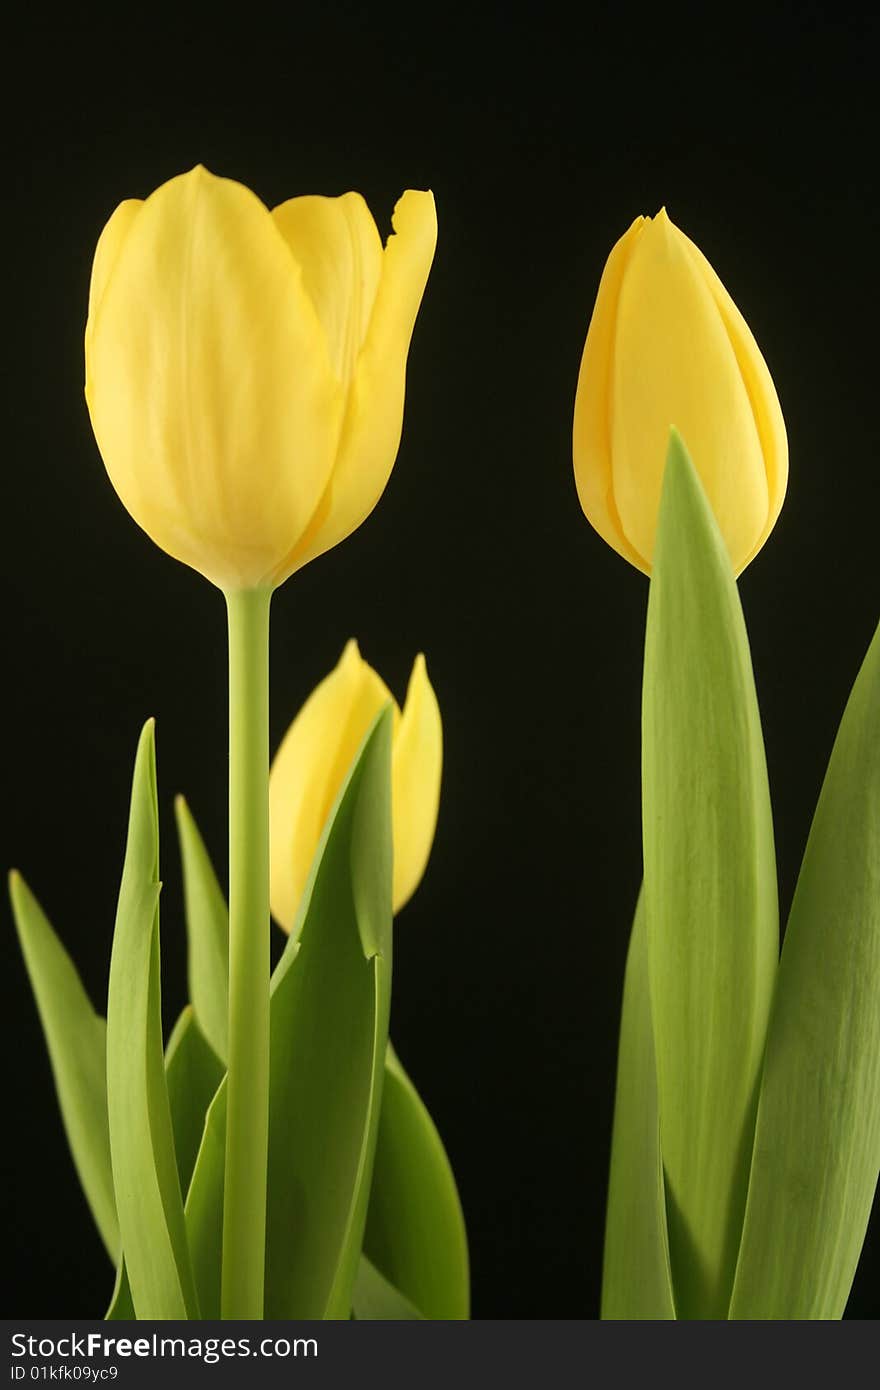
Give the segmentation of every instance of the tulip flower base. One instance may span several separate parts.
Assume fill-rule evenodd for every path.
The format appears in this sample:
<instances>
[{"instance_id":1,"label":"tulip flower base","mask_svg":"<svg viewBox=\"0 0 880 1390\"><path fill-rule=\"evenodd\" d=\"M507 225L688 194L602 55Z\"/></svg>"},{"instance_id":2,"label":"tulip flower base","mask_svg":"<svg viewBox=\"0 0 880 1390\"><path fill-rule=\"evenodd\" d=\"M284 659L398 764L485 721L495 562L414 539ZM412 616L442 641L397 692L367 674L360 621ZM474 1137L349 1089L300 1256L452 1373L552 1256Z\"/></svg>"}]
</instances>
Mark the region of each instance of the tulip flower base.
<instances>
[{"instance_id":1,"label":"tulip flower base","mask_svg":"<svg viewBox=\"0 0 880 1390\"><path fill-rule=\"evenodd\" d=\"M673 432L666 463L648 611L643 696L643 811L644 883L633 927L624 990L606 1233L602 1313L607 1318L829 1319L842 1317L867 1227L880 1161L880 634L875 636L845 711L821 792L788 921L781 960L770 796L746 631L727 548L683 441Z\"/></svg>"},{"instance_id":2,"label":"tulip flower base","mask_svg":"<svg viewBox=\"0 0 880 1390\"><path fill-rule=\"evenodd\" d=\"M298 919L271 979L264 1316L278 1318L418 1318L468 1317L468 1248L454 1179L435 1126L387 1040L391 976L391 709L385 706L369 727L328 818L303 895ZM178 799L177 818L184 872L191 999L163 1048L160 1007L158 801L153 723L141 735L135 766L128 837L113 949L106 1022L93 1010L70 958L22 878L12 874L11 891L17 928L45 1032L61 1111L80 1182L117 1275L108 1318L214 1318L221 1315L227 1113L229 939L226 904L189 808Z\"/></svg>"}]
</instances>

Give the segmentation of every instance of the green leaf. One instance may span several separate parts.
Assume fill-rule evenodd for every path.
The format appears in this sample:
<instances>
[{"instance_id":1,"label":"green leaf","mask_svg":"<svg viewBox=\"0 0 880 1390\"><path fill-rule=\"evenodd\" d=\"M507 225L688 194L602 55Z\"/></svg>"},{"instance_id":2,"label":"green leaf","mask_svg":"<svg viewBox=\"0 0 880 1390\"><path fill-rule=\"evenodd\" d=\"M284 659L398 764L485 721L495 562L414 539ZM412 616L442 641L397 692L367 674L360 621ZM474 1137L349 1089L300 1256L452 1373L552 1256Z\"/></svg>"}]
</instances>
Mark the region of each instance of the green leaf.
<instances>
[{"instance_id":1,"label":"green leaf","mask_svg":"<svg viewBox=\"0 0 880 1390\"><path fill-rule=\"evenodd\" d=\"M778 954L778 912L771 810L764 751L745 626L726 548L686 448L673 430L667 459L648 609L643 698L643 830L648 949L672 1271L680 1317L726 1317L745 1204L759 1078Z\"/></svg>"},{"instance_id":2,"label":"green leaf","mask_svg":"<svg viewBox=\"0 0 880 1390\"><path fill-rule=\"evenodd\" d=\"M203 1136L206 1113L225 1073L225 1069L199 1028L192 1005L187 1005L182 1012L166 1047L165 1064L175 1152L181 1192L186 1193Z\"/></svg>"},{"instance_id":3,"label":"green leaf","mask_svg":"<svg viewBox=\"0 0 880 1390\"><path fill-rule=\"evenodd\" d=\"M390 1000L391 932L390 706L384 709L368 734L339 799L307 895L308 901L295 967L277 973L271 1011L271 1065L266 1293L266 1318L348 1318L363 1235L378 1126Z\"/></svg>"},{"instance_id":4,"label":"green leaf","mask_svg":"<svg viewBox=\"0 0 880 1390\"><path fill-rule=\"evenodd\" d=\"M202 1319L220 1319L226 1119L226 1082L224 1077L207 1111L202 1139L194 1167L185 1206L186 1227Z\"/></svg>"},{"instance_id":5,"label":"green leaf","mask_svg":"<svg viewBox=\"0 0 880 1390\"><path fill-rule=\"evenodd\" d=\"M204 1142L207 1115L224 1075L224 1069L199 1029L192 1006L187 1005L179 1016L165 1051L165 1063L178 1175L182 1191L187 1192L197 1155L202 1152L206 1162L216 1146ZM124 1261L117 1272L117 1279L107 1319L132 1319L135 1315ZM201 1305L201 1317L219 1317L220 1261L222 1233L220 1229L216 1247L214 1267L210 1274L216 1278L216 1307L209 1312ZM210 1252L209 1242L201 1235L197 1246L203 1258ZM202 1269L193 1273L199 1289L198 1273L202 1274L207 1288L211 1285L211 1277ZM220 1136L220 1153L222 1162L225 1121L224 1109L224 1128ZM187 1226L196 1220L187 1210ZM212 1137L216 1137L216 1128L211 1128Z\"/></svg>"},{"instance_id":6,"label":"green leaf","mask_svg":"<svg viewBox=\"0 0 880 1390\"><path fill-rule=\"evenodd\" d=\"M643 893L636 909L625 972L606 1222L601 1317L607 1320L666 1320L675 1319L660 1142L656 1071L649 983L646 923Z\"/></svg>"},{"instance_id":7,"label":"green leaf","mask_svg":"<svg viewBox=\"0 0 880 1390\"><path fill-rule=\"evenodd\" d=\"M66 1135L79 1179L99 1232L113 1263L119 1255L119 1234L112 1180L105 1079L106 1023L94 1011L71 960L24 880L15 872L10 875L10 895L18 935L43 1028Z\"/></svg>"},{"instance_id":8,"label":"green leaf","mask_svg":"<svg viewBox=\"0 0 880 1390\"><path fill-rule=\"evenodd\" d=\"M744 1231L730 1316L751 1319L837 1319L843 1315L865 1234L880 1167L880 633L878 629L853 688L837 736L812 825L785 936L769 1030Z\"/></svg>"},{"instance_id":9,"label":"green leaf","mask_svg":"<svg viewBox=\"0 0 880 1390\"><path fill-rule=\"evenodd\" d=\"M355 1318L362 1320L420 1320L422 1315L376 1268L366 1257L362 1257L359 1264L353 1292L353 1310Z\"/></svg>"},{"instance_id":10,"label":"green leaf","mask_svg":"<svg viewBox=\"0 0 880 1390\"><path fill-rule=\"evenodd\" d=\"M120 1241L113 1184L107 1107L105 1019L93 1011L74 965L23 879L15 872L10 877L10 891L15 921L44 1029L62 1115L80 1182L109 1255L117 1264ZM166 1050L166 1066L177 1162L182 1190L186 1191L195 1155L201 1142L207 1108L223 1075L223 1068L198 1029L190 1006L182 1012ZM108 1318L134 1317L127 1278L120 1266Z\"/></svg>"},{"instance_id":11,"label":"green leaf","mask_svg":"<svg viewBox=\"0 0 880 1390\"><path fill-rule=\"evenodd\" d=\"M198 1318L198 1307L187 1246L183 1208L176 1165L162 1045L159 944L158 824L153 721L149 721L140 737L135 765L128 836L111 959L107 1027L107 1089L110 1143L118 1219L134 1306L140 1319Z\"/></svg>"},{"instance_id":12,"label":"green leaf","mask_svg":"<svg viewBox=\"0 0 880 1390\"><path fill-rule=\"evenodd\" d=\"M443 1144L427 1110L389 1043L387 1052L379 1129L363 1252L399 1298L402 1294L426 1318L440 1320L469 1318L469 1274L467 1241L463 1216L454 1177ZM397 1313L372 1314L366 1310L370 1303L355 1301L357 1317L399 1317ZM370 1269L359 1278L357 1287L362 1293L375 1285Z\"/></svg>"},{"instance_id":13,"label":"green leaf","mask_svg":"<svg viewBox=\"0 0 880 1390\"><path fill-rule=\"evenodd\" d=\"M187 929L189 994L200 1029L218 1058L226 1062L228 1040L228 915L226 901L200 833L184 798L179 795L174 802L183 871Z\"/></svg>"},{"instance_id":14,"label":"green leaf","mask_svg":"<svg viewBox=\"0 0 880 1390\"><path fill-rule=\"evenodd\" d=\"M110 1305L105 1315L105 1320L134 1320L136 1316L124 1261L123 1259L119 1265Z\"/></svg>"},{"instance_id":15,"label":"green leaf","mask_svg":"<svg viewBox=\"0 0 880 1390\"><path fill-rule=\"evenodd\" d=\"M348 1318L362 1240L378 1125L390 998L391 923L390 710L384 710L367 735L327 823L304 897L300 940L291 939L272 980L268 1215L265 1317L270 1318ZM204 1315L216 1316L222 1219L224 1084L213 1101L187 1199L187 1224Z\"/></svg>"},{"instance_id":16,"label":"green leaf","mask_svg":"<svg viewBox=\"0 0 880 1390\"><path fill-rule=\"evenodd\" d=\"M442 1143L425 1107L389 1045L386 1066L377 1150L368 1213L366 1242L381 1251L382 1268L395 1270L399 1282L432 1318L467 1318L469 1301L467 1245L456 1187ZM197 826L182 797L176 802L187 883L187 916L191 961L206 957L210 969L190 969L191 991L202 999L201 1017L226 1008L228 963L226 905ZM214 1262L207 1258L204 1276L197 1280L203 1314L214 1305L219 1284L213 1279ZM222 1164L222 1149L210 1140L204 1162ZM214 1220L209 1238L219 1256L221 1230ZM200 956L199 940L206 936L209 949ZM360 1283L370 1289L375 1283L368 1275ZM220 1130L218 1115L213 1116L217 1134ZM284 969L288 968L293 955L286 955ZM187 1220L196 1220L187 1206ZM212 1182L223 1181L215 1172Z\"/></svg>"}]
</instances>

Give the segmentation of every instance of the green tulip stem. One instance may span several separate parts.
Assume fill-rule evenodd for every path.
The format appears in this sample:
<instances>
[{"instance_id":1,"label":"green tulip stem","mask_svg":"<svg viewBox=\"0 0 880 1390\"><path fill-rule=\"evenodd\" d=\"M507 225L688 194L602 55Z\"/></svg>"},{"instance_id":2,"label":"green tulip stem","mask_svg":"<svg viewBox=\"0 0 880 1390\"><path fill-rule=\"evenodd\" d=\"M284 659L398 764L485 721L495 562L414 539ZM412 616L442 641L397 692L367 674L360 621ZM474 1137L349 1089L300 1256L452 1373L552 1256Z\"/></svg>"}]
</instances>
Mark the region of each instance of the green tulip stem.
<instances>
[{"instance_id":1,"label":"green tulip stem","mask_svg":"<svg viewBox=\"0 0 880 1390\"><path fill-rule=\"evenodd\" d=\"M269 770L269 618L271 589L228 592L230 777L229 782L229 992L228 1094L223 1225L221 1311L223 1319L263 1319L268 1135L270 938L268 778Z\"/></svg>"}]
</instances>

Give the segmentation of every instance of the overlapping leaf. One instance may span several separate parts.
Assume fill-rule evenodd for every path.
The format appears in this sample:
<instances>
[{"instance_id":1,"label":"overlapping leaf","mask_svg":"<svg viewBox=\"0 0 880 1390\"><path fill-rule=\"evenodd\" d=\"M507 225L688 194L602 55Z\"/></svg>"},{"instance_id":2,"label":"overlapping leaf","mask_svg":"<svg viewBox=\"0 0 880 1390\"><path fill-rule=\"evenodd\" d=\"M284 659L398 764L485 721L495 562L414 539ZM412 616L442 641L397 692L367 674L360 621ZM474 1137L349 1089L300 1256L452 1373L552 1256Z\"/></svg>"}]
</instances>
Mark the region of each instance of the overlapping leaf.
<instances>
[{"instance_id":1,"label":"overlapping leaf","mask_svg":"<svg viewBox=\"0 0 880 1390\"><path fill-rule=\"evenodd\" d=\"M434 1317L467 1317L468 1285L467 1248L455 1184L439 1136L411 1083L389 1049L385 1073L390 1077L387 1112L383 1110L372 1233L386 1260ZM225 1121L225 1091L222 1064L206 1039L193 1008L187 1006L174 1029L165 1054L168 1098L181 1191L186 1192L196 1157L201 1168L186 1205L186 1220L204 1316L218 1315ZM18 912L43 957L64 963L62 988L43 990L44 1006L70 1028L81 1014L91 1066L83 1068L68 1037L58 1053L70 1082L62 1089L71 1127L105 1139L90 1182L108 1199L115 1257L118 1242L108 1134L104 1021L91 1011L73 966L23 885L17 885ZM217 1023L226 1007L226 906L193 819L179 799L177 809L187 888L191 988L216 1036L223 1040ZM384 890L383 857L374 853L376 817L388 819L380 796L362 787L349 824L348 864L337 863L336 876L351 883L351 913L369 946L380 940L378 903ZM155 884L157 845L148 813L143 742L139 752L140 815L133 817L127 863L127 902L133 901L132 864L138 864L141 881ZM361 1317L423 1316L385 1276L366 1261L355 1282ZM354 1233L363 1225L364 1169L369 1151L363 1153L345 1248L344 1281L350 1282ZM120 1266L108 1318L131 1318L134 1309L126 1266ZM285 981L298 950L291 944L273 984ZM373 1095L368 1126L375 1125L376 1077L372 1075ZM66 1007L72 991L78 1007ZM341 1317L343 1298L334 1305Z\"/></svg>"},{"instance_id":2,"label":"overlapping leaf","mask_svg":"<svg viewBox=\"0 0 880 1390\"><path fill-rule=\"evenodd\" d=\"M201 1032L218 1058L225 1062L227 1058L228 1030L228 914L226 902L198 828L184 798L179 795L175 801L175 811L182 862L187 929L189 997Z\"/></svg>"},{"instance_id":3,"label":"overlapping leaf","mask_svg":"<svg viewBox=\"0 0 880 1390\"><path fill-rule=\"evenodd\" d=\"M813 822L786 932L768 1036L745 1224L730 1315L734 1318L832 1319L843 1315L864 1237L880 1167L880 725L880 635L878 631L857 678L838 733Z\"/></svg>"},{"instance_id":4,"label":"overlapping leaf","mask_svg":"<svg viewBox=\"0 0 880 1390\"><path fill-rule=\"evenodd\" d=\"M643 696L643 831L649 968L673 1278L680 1317L725 1317L728 1306L744 1210L759 1077L778 953L778 915L772 821L763 744L744 622L726 548L698 478L680 438L673 432L667 460L649 600Z\"/></svg>"},{"instance_id":5,"label":"overlapping leaf","mask_svg":"<svg viewBox=\"0 0 880 1390\"><path fill-rule=\"evenodd\" d=\"M376 1268L367 1257L361 1256L352 1297L354 1318L361 1320L420 1320L422 1315Z\"/></svg>"},{"instance_id":6,"label":"overlapping leaf","mask_svg":"<svg viewBox=\"0 0 880 1390\"><path fill-rule=\"evenodd\" d=\"M111 1157L118 1219L134 1306L139 1318L198 1318L199 1312L187 1245L183 1207L177 1170L162 1046L158 914L158 825L153 721L148 722L141 736L136 758L127 844L111 959L107 1027L107 1093Z\"/></svg>"},{"instance_id":7,"label":"overlapping leaf","mask_svg":"<svg viewBox=\"0 0 880 1390\"><path fill-rule=\"evenodd\" d=\"M668 1320L676 1318L671 1276L657 1094L656 1067L651 1010L644 898L642 894L635 915L628 954L624 984L606 1223L601 1312L602 1319Z\"/></svg>"},{"instance_id":8,"label":"overlapping leaf","mask_svg":"<svg viewBox=\"0 0 880 1390\"><path fill-rule=\"evenodd\" d=\"M202 1142L206 1113L225 1074L225 1069L201 1031L192 1006L188 1004L182 1012L168 1042L165 1055L166 1074L176 1159L181 1192L187 1193L196 1158Z\"/></svg>"},{"instance_id":9,"label":"overlapping leaf","mask_svg":"<svg viewBox=\"0 0 880 1390\"><path fill-rule=\"evenodd\" d=\"M300 942L292 941L273 977L271 1012L271 1059L266 1291L267 1318L348 1318L360 1251L378 1126L390 996L391 907L390 712L385 710L370 730L328 821L304 899ZM210 1111L187 1202L187 1223L205 1316L215 1306L223 1174L221 1144L226 1091L221 1087Z\"/></svg>"},{"instance_id":10,"label":"overlapping leaf","mask_svg":"<svg viewBox=\"0 0 880 1390\"><path fill-rule=\"evenodd\" d=\"M11 901L18 934L44 1032L64 1126L79 1179L111 1261L117 1262L120 1245L112 1178L106 1096L106 1022L93 1009L70 958L22 877L14 873L10 878Z\"/></svg>"},{"instance_id":11,"label":"overlapping leaf","mask_svg":"<svg viewBox=\"0 0 880 1390\"><path fill-rule=\"evenodd\" d=\"M469 1316L469 1273L467 1240L458 1192L446 1152L433 1121L389 1043L386 1062L379 1131L363 1251L377 1271L425 1318L442 1320L465 1319ZM358 1283L358 1289L377 1287L368 1272ZM355 1309L359 1317L373 1316L356 1303Z\"/></svg>"}]
</instances>

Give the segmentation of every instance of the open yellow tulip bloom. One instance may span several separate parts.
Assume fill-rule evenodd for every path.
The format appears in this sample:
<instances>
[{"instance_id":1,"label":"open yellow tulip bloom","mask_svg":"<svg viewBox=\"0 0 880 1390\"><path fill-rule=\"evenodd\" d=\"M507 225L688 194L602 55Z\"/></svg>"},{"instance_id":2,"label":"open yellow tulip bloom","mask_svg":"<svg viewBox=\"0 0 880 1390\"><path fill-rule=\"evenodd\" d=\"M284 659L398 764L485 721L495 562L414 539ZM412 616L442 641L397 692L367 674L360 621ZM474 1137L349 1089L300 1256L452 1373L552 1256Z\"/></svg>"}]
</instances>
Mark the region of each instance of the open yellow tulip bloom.
<instances>
[{"instance_id":1,"label":"open yellow tulip bloom","mask_svg":"<svg viewBox=\"0 0 880 1390\"><path fill-rule=\"evenodd\" d=\"M226 591L276 586L297 569L350 534L374 508L390 475L401 436L407 352L436 244L436 216L430 192L407 191L397 205L386 247L360 194L295 198L270 212L247 188L198 168L163 185L146 200L121 203L100 238L94 261L86 336L86 395L94 430L111 481L130 514L158 545Z\"/></svg>"},{"instance_id":2,"label":"open yellow tulip bloom","mask_svg":"<svg viewBox=\"0 0 880 1390\"><path fill-rule=\"evenodd\" d=\"M612 250L601 281L581 364L574 418L574 465L579 498L588 520L610 545L644 572L650 573L662 479L670 428L675 425L685 441L726 542L735 573L740 573L763 545L778 518L788 479L788 452L784 421L770 373L745 321L705 257L662 211L654 219L639 217Z\"/></svg>"},{"instance_id":3,"label":"open yellow tulip bloom","mask_svg":"<svg viewBox=\"0 0 880 1390\"><path fill-rule=\"evenodd\" d=\"M392 782L393 904L395 913L411 898L426 869L438 816L442 760L442 726L438 704L421 654L414 664L402 713L380 676L362 659L356 641L349 641L337 666L313 691L289 728L271 765L269 793L270 810L271 908L276 921L289 933L295 926L301 897L326 820L361 742L375 716L389 700L393 705Z\"/></svg>"}]
</instances>

